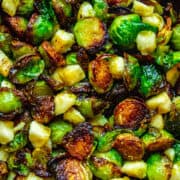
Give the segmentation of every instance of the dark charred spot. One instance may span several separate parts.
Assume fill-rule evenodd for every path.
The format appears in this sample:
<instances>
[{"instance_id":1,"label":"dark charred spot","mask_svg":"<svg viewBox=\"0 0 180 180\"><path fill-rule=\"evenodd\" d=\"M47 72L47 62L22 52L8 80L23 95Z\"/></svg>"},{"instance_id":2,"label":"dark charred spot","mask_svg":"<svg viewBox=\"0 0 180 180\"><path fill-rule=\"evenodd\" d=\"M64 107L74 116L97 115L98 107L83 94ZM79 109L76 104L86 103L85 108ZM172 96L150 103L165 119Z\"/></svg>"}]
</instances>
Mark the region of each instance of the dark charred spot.
<instances>
[{"instance_id":1,"label":"dark charred spot","mask_svg":"<svg viewBox=\"0 0 180 180\"><path fill-rule=\"evenodd\" d=\"M80 124L76 127L75 127L73 131L66 135L63 140L63 143L62 143L64 147L72 157L74 157L80 160L86 159L91 152L93 147L94 138L92 132L92 127L89 123L85 122Z\"/></svg>"}]
</instances>

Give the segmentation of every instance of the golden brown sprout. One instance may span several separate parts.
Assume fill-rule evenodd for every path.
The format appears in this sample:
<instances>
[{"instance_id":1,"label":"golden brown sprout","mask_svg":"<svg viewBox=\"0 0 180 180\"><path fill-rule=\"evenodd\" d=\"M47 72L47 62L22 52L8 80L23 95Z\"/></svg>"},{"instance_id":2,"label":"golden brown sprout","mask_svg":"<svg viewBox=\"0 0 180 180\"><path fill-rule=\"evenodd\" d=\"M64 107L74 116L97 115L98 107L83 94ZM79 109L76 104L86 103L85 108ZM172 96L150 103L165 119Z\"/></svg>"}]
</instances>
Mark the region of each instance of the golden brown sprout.
<instances>
[{"instance_id":1,"label":"golden brown sprout","mask_svg":"<svg viewBox=\"0 0 180 180\"><path fill-rule=\"evenodd\" d=\"M80 160L86 159L91 152L92 151L94 138L92 132L92 128L90 124L86 122L80 124L71 132L67 135L65 137L62 144L63 144L64 147L72 157L74 157Z\"/></svg>"},{"instance_id":2,"label":"golden brown sprout","mask_svg":"<svg viewBox=\"0 0 180 180\"><path fill-rule=\"evenodd\" d=\"M7 165L4 161L0 161L0 177L1 177L9 172L8 171Z\"/></svg>"},{"instance_id":3,"label":"golden brown sprout","mask_svg":"<svg viewBox=\"0 0 180 180\"><path fill-rule=\"evenodd\" d=\"M92 179L91 175L92 176L88 169L84 166L83 165L79 160L71 158L67 158L60 161L59 162L57 165L56 170L55 168L56 174L56 179L61 180L90 180Z\"/></svg>"},{"instance_id":4,"label":"golden brown sprout","mask_svg":"<svg viewBox=\"0 0 180 180\"><path fill-rule=\"evenodd\" d=\"M143 158L144 152L144 147L142 141L137 137L132 134L128 133L124 133L117 136L114 143L114 147L118 150L123 157L124 159L129 160L141 160Z\"/></svg>"},{"instance_id":5,"label":"golden brown sprout","mask_svg":"<svg viewBox=\"0 0 180 180\"><path fill-rule=\"evenodd\" d=\"M58 67L63 66L65 65L65 61L64 57L60 54L56 52L56 51L51 45L48 41L44 41L41 45L41 46L45 52L48 58L52 64Z\"/></svg>"},{"instance_id":6,"label":"golden brown sprout","mask_svg":"<svg viewBox=\"0 0 180 180\"><path fill-rule=\"evenodd\" d=\"M133 129L138 128L141 123L142 122L146 120L148 115L148 110L145 104L141 101L136 99L130 98L128 98L119 103L116 107L114 111L115 124L120 126L124 128L128 128Z\"/></svg>"},{"instance_id":7,"label":"golden brown sprout","mask_svg":"<svg viewBox=\"0 0 180 180\"><path fill-rule=\"evenodd\" d=\"M108 58L108 55L104 55L97 57L97 58L89 63L89 80L90 82L93 86L95 90L99 93L103 93L107 92L111 88L113 81L112 76L110 72L108 62L104 59Z\"/></svg>"}]
</instances>

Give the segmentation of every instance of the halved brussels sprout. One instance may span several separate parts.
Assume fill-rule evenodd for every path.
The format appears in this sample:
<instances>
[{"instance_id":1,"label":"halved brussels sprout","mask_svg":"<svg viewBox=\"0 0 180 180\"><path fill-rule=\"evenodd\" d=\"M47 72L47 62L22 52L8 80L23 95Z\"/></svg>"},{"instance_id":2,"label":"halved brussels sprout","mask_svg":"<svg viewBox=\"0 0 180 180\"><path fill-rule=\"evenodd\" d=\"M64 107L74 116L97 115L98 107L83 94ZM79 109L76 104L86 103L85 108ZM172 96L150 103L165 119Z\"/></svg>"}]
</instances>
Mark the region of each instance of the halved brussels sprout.
<instances>
[{"instance_id":1,"label":"halved brussels sprout","mask_svg":"<svg viewBox=\"0 0 180 180\"><path fill-rule=\"evenodd\" d=\"M123 165L121 170L122 170L123 173L131 177L134 177L140 179L144 179L146 177L147 165L144 161L126 161Z\"/></svg>"},{"instance_id":2,"label":"halved brussels sprout","mask_svg":"<svg viewBox=\"0 0 180 180\"><path fill-rule=\"evenodd\" d=\"M92 84L96 92L97 91L99 93L104 93L108 91L109 91L112 86L113 82L112 76L110 72L108 61L105 59L109 57L105 55L104 55L97 57L97 58L89 63L89 67L88 71L89 79L90 83Z\"/></svg>"},{"instance_id":3,"label":"halved brussels sprout","mask_svg":"<svg viewBox=\"0 0 180 180\"><path fill-rule=\"evenodd\" d=\"M97 153L93 154L89 161L89 166L94 175L99 178L103 180L108 180L112 178L116 178L121 176L122 173L121 172L122 159L121 156L116 150L112 149L110 151L103 153Z\"/></svg>"},{"instance_id":4,"label":"halved brussels sprout","mask_svg":"<svg viewBox=\"0 0 180 180\"><path fill-rule=\"evenodd\" d=\"M69 132L71 132L73 128L72 129L72 125L67 122L61 121L62 120L57 120L52 122L51 122L49 126L51 130L51 140L54 146L57 145L61 144L64 136Z\"/></svg>"},{"instance_id":5,"label":"halved brussels sprout","mask_svg":"<svg viewBox=\"0 0 180 180\"><path fill-rule=\"evenodd\" d=\"M171 38L171 42L175 50L180 50L180 41L179 43L180 35L180 24L177 24L173 29L172 37Z\"/></svg>"},{"instance_id":6,"label":"halved brussels sprout","mask_svg":"<svg viewBox=\"0 0 180 180\"><path fill-rule=\"evenodd\" d=\"M11 113L15 115L16 114L22 112L24 96L23 96L22 92L19 91L14 89L14 90L7 88L0 88L0 100L1 104L0 109L0 117L2 118L7 115L7 119L8 118L8 114L12 114Z\"/></svg>"},{"instance_id":7,"label":"halved brussels sprout","mask_svg":"<svg viewBox=\"0 0 180 180\"><path fill-rule=\"evenodd\" d=\"M6 77L9 75L9 72L13 65L13 63L6 55L5 53L4 55L4 52L0 50L0 74Z\"/></svg>"},{"instance_id":8,"label":"halved brussels sprout","mask_svg":"<svg viewBox=\"0 0 180 180\"><path fill-rule=\"evenodd\" d=\"M162 115L161 114L158 114L154 115L151 119L151 121L149 125L151 127L153 127L160 130L164 129L164 120Z\"/></svg>"},{"instance_id":9,"label":"halved brussels sprout","mask_svg":"<svg viewBox=\"0 0 180 180\"><path fill-rule=\"evenodd\" d=\"M144 65L146 66L141 66L141 70L140 83L139 91L142 95L146 97L154 95L159 93L163 88L163 78L159 70L153 65Z\"/></svg>"},{"instance_id":10,"label":"halved brussels sprout","mask_svg":"<svg viewBox=\"0 0 180 180\"><path fill-rule=\"evenodd\" d=\"M156 32L156 27L154 27L148 24L141 22L140 16L137 14L128 14L130 15L125 15L116 17L113 21L111 25L109 30L110 36L114 44L116 45L120 48L127 49L132 49L135 45L135 41L138 33L143 30L147 30L151 31Z\"/></svg>"},{"instance_id":11,"label":"halved brussels sprout","mask_svg":"<svg viewBox=\"0 0 180 180\"><path fill-rule=\"evenodd\" d=\"M37 121L38 122L42 123L46 123L50 122L53 118L54 117L54 113L55 105L53 96L43 96L41 97L36 97L34 101L33 103L32 101L32 115L33 119Z\"/></svg>"},{"instance_id":12,"label":"halved brussels sprout","mask_svg":"<svg viewBox=\"0 0 180 180\"><path fill-rule=\"evenodd\" d=\"M26 34L28 41L36 45L37 44L38 44L44 40L47 40L52 37L52 36L54 32L54 23L47 18L41 15L39 15L36 13L32 14L32 15L28 24L28 28L27 29Z\"/></svg>"},{"instance_id":13,"label":"halved brussels sprout","mask_svg":"<svg viewBox=\"0 0 180 180\"><path fill-rule=\"evenodd\" d=\"M30 153L29 149L22 149L20 150L15 152L11 154L8 160L8 167L9 169L14 171L15 172L19 175L26 176L29 174L31 166L32 166L33 160L31 155L31 151Z\"/></svg>"},{"instance_id":14,"label":"halved brussels sprout","mask_svg":"<svg viewBox=\"0 0 180 180\"><path fill-rule=\"evenodd\" d=\"M87 159L90 154L92 153L94 142L94 137L92 133L92 127L89 123L85 122L76 126L73 130L73 131L68 134L64 137L63 142L62 141L63 146L71 156L76 158L80 160L82 160Z\"/></svg>"},{"instance_id":15,"label":"halved brussels sprout","mask_svg":"<svg viewBox=\"0 0 180 180\"><path fill-rule=\"evenodd\" d=\"M129 160L141 160L143 158L144 154L144 146L142 141L137 137L132 134L128 133L122 133L124 134L119 134L115 139L113 147L116 148L118 152L122 155L124 159Z\"/></svg>"},{"instance_id":16,"label":"halved brussels sprout","mask_svg":"<svg viewBox=\"0 0 180 180\"><path fill-rule=\"evenodd\" d=\"M139 127L141 123L142 123L148 119L148 112L149 112L144 102L141 101L136 99L131 98L127 98L118 104L114 110L114 112L115 124L123 128L135 129Z\"/></svg>"},{"instance_id":17,"label":"halved brussels sprout","mask_svg":"<svg viewBox=\"0 0 180 180\"><path fill-rule=\"evenodd\" d=\"M103 20L107 20L106 19L108 16L108 4L106 0L93 0L92 2L96 17L97 17Z\"/></svg>"},{"instance_id":18,"label":"halved brussels sprout","mask_svg":"<svg viewBox=\"0 0 180 180\"><path fill-rule=\"evenodd\" d=\"M5 19L7 23L12 31L13 32L19 37L23 38L25 33L27 29L28 22L27 19L23 18L24 17L16 16L11 17L7 16L9 17L5 17Z\"/></svg>"},{"instance_id":19,"label":"halved brussels sprout","mask_svg":"<svg viewBox=\"0 0 180 180\"><path fill-rule=\"evenodd\" d=\"M34 8L33 3L34 5L34 0L20 0L20 3L17 9L16 13L19 15L25 16L29 16L32 12Z\"/></svg>"},{"instance_id":20,"label":"halved brussels sprout","mask_svg":"<svg viewBox=\"0 0 180 180\"><path fill-rule=\"evenodd\" d=\"M72 158L67 158L65 159L59 160L55 169L55 173L56 179L69 179L76 180L74 179L81 180L92 180L92 174L87 165L84 163L76 159Z\"/></svg>"},{"instance_id":21,"label":"halved brussels sprout","mask_svg":"<svg viewBox=\"0 0 180 180\"><path fill-rule=\"evenodd\" d=\"M125 69L123 74L123 78L126 86L129 91L133 90L137 85L139 77L140 77L140 73L141 71L140 66L137 59L132 56L128 54L125 54Z\"/></svg>"},{"instance_id":22,"label":"halved brussels sprout","mask_svg":"<svg viewBox=\"0 0 180 180\"><path fill-rule=\"evenodd\" d=\"M15 64L11 70L10 75L9 75L12 82L16 84L24 84L36 78L43 72L45 65L44 60L40 59L41 58L37 55L28 55L21 57Z\"/></svg>"},{"instance_id":23,"label":"halved brussels sprout","mask_svg":"<svg viewBox=\"0 0 180 180\"><path fill-rule=\"evenodd\" d=\"M14 129L14 123L11 121L0 121L0 129L1 127L0 136L0 144L7 144L13 140L14 136L14 132L13 127Z\"/></svg>"},{"instance_id":24,"label":"halved brussels sprout","mask_svg":"<svg viewBox=\"0 0 180 180\"><path fill-rule=\"evenodd\" d=\"M168 148L172 145L174 141L174 137L169 133L167 131L163 130L152 129L152 130L148 132L143 135L142 140L145 145L146 150L152 152L157 151L164 150Z\"/></svg>"},{"instance_id":25,"label":"halved brussels sprout","mask_svg":"<svg viewBox=\"0 0 180 180\"><path fill-rule=\"evenodd\" d=\"M95 49L101 47L105 41L106 32L104 24L98 18L94 17L91 17L87 18L81 19L75 24L74 29L74 34L77 42L79 46L80 46L88 50ZM85 27L87 28L84 28Z\"/></svg>"},{"instance_id":26,"label":"halved brussels sprout","mask_svg":"<svg viewBox=\"0 0 180 180\"><path fill-rule=\"evenodd\" d=\"M75 43L74 36L72 33L64 31L64 30L59 29L54 35L51 41L51 43L55 50L60 53L65 53L70 50L73 44Z\"/></svg>"},{"instance_id":27,"label":"halved brussels sprout","mask_svg":"<svg viewBox=\"0 0 180 180\"><path fill-rule=\"evenodd\" d=\"M97 147L97 151L101 152L105 152L110 150L113 146L115 138L121 133L121 131L117 129L118 130L112 130L114 131L107 132L101 136L99 137Z\"/></svg>"},{"instance_id":28,"label":"halved brussels sprout","mask_svg":"<svg viewBox=\"0 0 180 180\"><path fill-rule=\"evenodd\" d=\"M51 64L58 67L60 66L64 66L65 64L65 60L63 56L61 54L57 53L55 49L50 44L48 41L44 41L41 45L40 44L39 51L41 55L46 62L46 66L49 67L51 66Z\"/></svg>"},{"instance_id":29,"label":"halved brussels sprout","mask_svg":"<svg viewBox=\"0 0 180 180\"><path fill-rule=\"evenodd\" d=\"M6 162L0 160L0 175L3 179L3 176L5 179L5 175L8 174L8 168Z\"/></svg>"},{"instance_id":30,"label":"halved brussels sprout","mask_svg":"<svg viewBox=\"0 0 180 180\"><path fill-rule=\"evenodd\" d=\"M76 104L78 109L82 114L83 115L88 118L92 118L98 114L103 113L105 109L109 107L109 103L105 101L104 101L101 99L99 99L95 97L90 97L88 98L82 97L78 99Z\"/></svg>"},{"instance_id":31,"label":"halved brussels sprout","mask_svg":"<svg viewBox=\"0 0 180 180\"><path fill-rule=\"evenodd\" d=\"M150 156L147 161L147 176L149 180L168 180L170 177L171 173L172 163L167 157L163 156L158 153L157 153L150 155Z\"/></svg>"},{"instance_id":32,"label":"halved brussels sprout","mask_svg":"<svg viewBox=\"0 0 180 180\"><path fill-rule=\"evenodd\" d=\"M35 48L31 45L21 41L15 40L14 39L11 43L11 48L13 56L13 58L17 60L18 59L25 55L31 54L35 54L36 52Z\"/></svg>"}]
</instances>

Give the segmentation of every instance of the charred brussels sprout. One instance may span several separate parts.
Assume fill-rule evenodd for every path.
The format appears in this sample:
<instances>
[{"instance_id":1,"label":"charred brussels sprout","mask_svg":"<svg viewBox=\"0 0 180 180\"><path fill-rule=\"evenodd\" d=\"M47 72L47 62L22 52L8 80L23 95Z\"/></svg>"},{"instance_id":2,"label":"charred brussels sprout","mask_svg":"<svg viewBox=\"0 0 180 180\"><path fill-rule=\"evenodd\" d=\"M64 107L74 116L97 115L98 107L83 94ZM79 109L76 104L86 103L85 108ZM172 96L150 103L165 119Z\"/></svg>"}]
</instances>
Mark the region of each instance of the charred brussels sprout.
<instances>
[{"instance_id":1,"label":"charred brussels sprout","mask_svg":"<svg viewBox=\"0 0 180 180\"><path fill-rule=\"evenodd\" d=\"M17 84L24 84L36 78L43 72L45 65L44 61L38 56L36 55L28 55L19 59L11 70L10 77L11 81Z\"/></svg>"},{"instance_id":2,"label":"charred brussels sprout","mask_svg":"<svg viewBox=\"0 0 180 180\"><path fill-rule=\"evenodd\" d=\"M76 180L74 179L81 180L92 180L92 176L91 172L88 167L87 165L76 159L72 158L65 158L67 159L63 159L59 160L54 171L55 173L56 179L69 179Z\"/></svg>"},{"instance_id":3,"label":"charred brussels sprout","mask_svg":"<svg viewBox=\"0 0 180 180\"><path fill-rule=\"evenodd\" d=\"M148 119L148 110L144 102L137 100L138 99L127 98L121 102L115 107L114 112L115 124L123 128L135 129L139 127L141 123L142 123Z\"/></svg>"},{"instance_id":4,"label":"charred brussels sprout","mask_svg":"<svg viewBox=\"0 0 180 180\"><path fill-rule=\"evenodd\" d=\"M97 58L89 63L89 67L88 71L89 79L90 82L93 86L95 90L99 93L104 93L108 91L109 91L112 86L113 82L112 76L110 72L108 61L105 59L109 57L107 57L104 55L98 57Z\"/></svg>"},{"instance_id":5,"label":"charred brussels sprout","mask_svg":"<svg viewBox=\"0 0 180 180\"><path fill-rule=\"evenodd\" d=\"M143 142L137 137L129 133L122 133L124 134L119 134L116 138L113 146L114 146L123 157L124 159L129 160L141 160L143 157L144 153L144 149Z\"/></svg>"},{"instance_id":6,"label":"charred brussels sprout","mask_svg":"<svg viewBox=\"0 0 180 180\"><path fill-rule=\"evenodd\" d=\"M123 7L127 7L134 1L132 0L107 0L107 1L110 6L115 6L119 7L119 6Z\"/></svg>"},{"instance_id":7,"label":"charred brussels sprout","mask_svg":"<svg viewBox=\"0 0 180 180\"><path fill-rule=\"evenodd\" d=\"M57 121L52 121L54 122L50 123L51 134L51 138L53 145L57 145L62 143L63 138L67 133L72 131L73 127L72 129L72 125L67 122L66 122L59 120L55 120Z\"/></svg>"},{"instance_id":8,"label":"charred brussels sprout","mask_svg":"<svg viewBox=\"0 0 180 180\"><path fill-rule=\"evenodd\" d=\"M92 133L92 127L89 123L85 122L84 122L75 127L72 132L71 132L65 136L62 143L64 147L72 157L74 157L80 160L83 160L88 158L88 157L91 153L93 149L94 139L94 137Z\"/></svg>"},{"instance_id":9,"label":"charred brussels sprout","mask_svg":"<svg viewBox=\"0 0 180 180\"><path fill-rule=\"evenodd\" d=\"M110 36L114 44L116 44L119 48L128 49L132 49L135 45L135 41L137 36L139 32L145 30L149 30L155 32L156 32L156 28L148 24L142 23L139 15L135 14L131 14L129 15L119 16L114 19L111 25L109 30Z\"/></svg>"},{"instance_id":10,"label":"charred brussels sprout","mask_svg":"<svg viewBox=\"0 0 180 180\"><path fill-rule=\"evenodd\" d=\"M9 33L1 32L0 30L0 48L3 52L9 56L10 54L11 56L11 45L12 37Z\"/></svg>"},{"instance_id":11,"label":"charred brussels sprout","mask_svg":"<svg viewBox=\"0 0 180 180\"><path fill-rule=\"evenodd\" d=\"M3 114L13 113L17 114L16 113L22 112L23 105L22 96L20 92L16 90L14 90L7 88L0 88L0 100L1 104L0 109L1 116L3 116Z\"/></svg>"},{"instance_id":12,"label":"charred brussels sprout","mask_svg":"<svg viewBox=\"0 0 180 180\"><path fill-rule=\"evenodd\" d=\"M91 170L95 176L103 180L107 180L112 178L116 178L121 176L121 168L120 170L122 163L122 159L120 155L116 150L112 149L110 151L103 153L94 153L90 159L89 161L89 165Z\"/></svg>"},{"instance_id":13,"label":"charred brussels sprout","mask_svg":"<svg viewBox=\"0 0 180 180\"><path fill-rule=\"evenodd\" d=\"M11 154L8 160L8 165L9 169L14 171L20 175L25 176L27 176L29 174L31 166L32 166L33 161L30 151L27 149L22 149L19 151L15 152Z\"/></svg>"},{"instance_id":14,"label":"charred brussels sprout","mask_svg":"<svg viewBox=\"0 0 180 180\"><path fill-rule=\"evenodd\" d=\"M164 130L159 130L153 129L151 130L144 135L143 134L142 140L145 145L146 150L149 151L154 152L152 151L157 151L164 150L168 148L173 144L174 140L173 136L171 134Z\"/></svg>"},{"instance_id":15,"label":"charred brussels sprout","mask_svg":"<svg viewBox=\"0 0 180 180\"><path fill-rule=\"evenodd\" d=\"M74 34L77 42L79 46L80 46L88 50L95 49L101 47L105 41L106 32L104 24L97 18L95 17L91 17L87 18L78 20L74 27ZM84 28L85 27L87 28Z\"/></svg>"},{"instance_id":16,"label":"charred brussels sprout","mask_svg":"<svg viewBox=\"0 0 180 180\"><path fill-rule=\"evenodd\" d=\"M150 156L147 161L147 176L149 180L155 180L153 179L160 180L168 180L170 177L171 173L172 163L167 157L163 156L158 153L157 153L150 155Z\"/></svg>"},{"instance_id":17,"label":"charred brussels sprout","mask_svg":"<svg viewBox=\"0 0 180 180\"><path fill-rule=\"evenodd\" d=\"M125 69L123 74L123 78L126 86L129 91L133 90L137 85L138 81L138 80L140 76L141 69L137 59L132 56L128 54L125 54Z\"/></svg>"},{"instance_id":18,"label":"charred brussels sprout","mask_svg":"<svg viewBox=\"0 0 180 180\"><path fill-rule=\"evenodd\" d=\"M139 91L142 95L146 97L151 96L155 94L158 94L161 89L162 89L163 85L163 78L159 70L153 65L144 65L146 66L142 66L141 69L140 84Z\"/></svg>"},{"instance_id":19,"label":"charred brussels sprout","mask_svg":"<svg viewBox=\"0 0 180 180\"><path fill-rule=\"evenodd\" d=\"M173 29L172 37L171 38L171 42L175 50L180 50L180 41L179 43L180 35L180 24L176 25Z\"/></svg>"}]
</instances>

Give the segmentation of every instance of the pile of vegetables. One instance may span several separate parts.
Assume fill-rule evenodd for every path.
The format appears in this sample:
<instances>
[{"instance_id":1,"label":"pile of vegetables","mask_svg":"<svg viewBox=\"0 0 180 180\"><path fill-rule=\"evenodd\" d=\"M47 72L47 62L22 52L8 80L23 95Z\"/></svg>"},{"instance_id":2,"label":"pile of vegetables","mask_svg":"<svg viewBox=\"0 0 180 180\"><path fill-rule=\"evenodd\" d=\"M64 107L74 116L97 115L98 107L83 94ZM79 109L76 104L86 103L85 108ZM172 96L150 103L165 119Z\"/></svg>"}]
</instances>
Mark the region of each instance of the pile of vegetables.
<instances>
[{"instance_id":1,"label":"pile of vegetables","mask_svg":"<svg viewBox=\"0 0 180 180\"><path fill-rule=\"evenodd\" d=\"M148 0L94 0L90 1L74 0L0 0L0 7L0 180L90 180L94 179L111 180L126 180L137 179L160 180L178 180L180 176L180 14L178 1Z\"/></svg>"}]
</instances>

